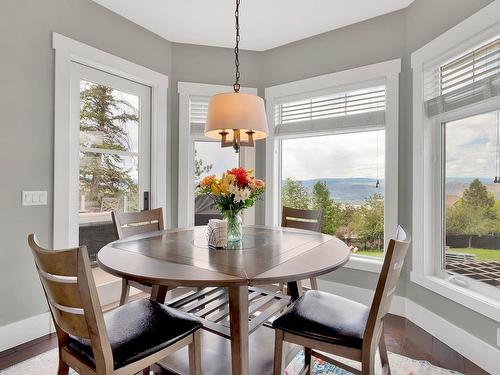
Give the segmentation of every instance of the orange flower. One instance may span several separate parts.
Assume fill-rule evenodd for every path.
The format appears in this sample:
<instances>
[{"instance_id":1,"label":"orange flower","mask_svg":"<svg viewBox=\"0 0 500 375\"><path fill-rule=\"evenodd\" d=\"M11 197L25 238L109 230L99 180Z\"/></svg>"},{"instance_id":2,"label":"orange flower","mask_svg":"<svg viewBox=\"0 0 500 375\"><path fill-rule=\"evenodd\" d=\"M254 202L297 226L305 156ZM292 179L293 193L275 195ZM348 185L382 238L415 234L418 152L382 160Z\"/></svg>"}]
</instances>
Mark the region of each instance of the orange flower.
<instances>
[{"instance_id":1,"label":"orange flower","mask_svg":"<svg viewBox=\"0 0 500 375\"><path fill-rule=\"evenodd\" d=\"M210 187L216 180L216 176L214 175L208 175L210 176L206 176L201 180L200 185L202 187L207 188L205 187Z\"/></svg>"}]
</instances>

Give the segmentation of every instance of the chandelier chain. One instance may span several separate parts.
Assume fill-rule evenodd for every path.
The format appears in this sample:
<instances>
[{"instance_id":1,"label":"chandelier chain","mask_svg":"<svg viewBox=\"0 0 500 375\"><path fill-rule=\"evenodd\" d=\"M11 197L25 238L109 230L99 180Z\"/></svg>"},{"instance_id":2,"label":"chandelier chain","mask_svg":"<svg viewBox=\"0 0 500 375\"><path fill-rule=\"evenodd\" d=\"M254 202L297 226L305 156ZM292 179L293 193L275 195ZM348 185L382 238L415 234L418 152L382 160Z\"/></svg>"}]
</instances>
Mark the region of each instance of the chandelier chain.
<instances>
[{"instance_id":1,"label":"chandelier chain","mask_svg":"<svg viewBox=\"0 0 500 375\"><path fill-rule=\"evenodd\" d=\"M234 49L235 57L235 64L236 68L235 79L235 83L233 84L233 88L235 92L239 92L240 86L239 79L240 81L240 73L239 68L240 64L239 59L239 48L240 36L239 13L240 0L236 0L235 20L236 34L236 44Z\"/></svg>"}]
</instances>

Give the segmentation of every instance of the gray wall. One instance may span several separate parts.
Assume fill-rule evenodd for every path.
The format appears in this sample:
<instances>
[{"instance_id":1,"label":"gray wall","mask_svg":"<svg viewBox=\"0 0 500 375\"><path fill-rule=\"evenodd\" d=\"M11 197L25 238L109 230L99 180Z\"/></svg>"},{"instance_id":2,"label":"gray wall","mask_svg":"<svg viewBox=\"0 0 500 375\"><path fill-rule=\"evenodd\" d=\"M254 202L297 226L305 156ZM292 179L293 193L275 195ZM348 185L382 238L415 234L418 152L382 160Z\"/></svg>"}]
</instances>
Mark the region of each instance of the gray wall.
<instances>
[{"instance_id":1,"label":"gray wall","mask_svg":"<svg viewBox=\"0 0 500 375\"><path fill-rule=\"evenodd\" d=\"M0 237L2 241L0 252L0 326L45 312L47 308L34 267L33 259L26 245L27 233L36 232L42 244L50 244L52 239L53 144L54 70L54 56L51 39L52 30L163 73L170 75L171 43L109 11L88 0L0 0L0 104L1 109L0 130ZM47 206L21 207L21 190L48 190L49 201Z\"/></svg>"},{"instance_id":2,"label":"gray wall","mask_svg":"<svg viewBox=\"0 0 500 375\"><path fill-rule=\"evenodd\" d=\"M52 202L42 207L20 207L20 191L27 189L52 191L53 167L53 101L54 61L50 32L55 31L166 74L170 77L169 110L170 169L173 189L171 197L174 204L170 213L175 225L177 217L178 154L184 150L178 148L178 110L177 81L231 84L233 76L233 58L231 49L170 43L88 0L2 0L0 7L0 101L2 108L0 144L0 174L2 181L0 199L0 235L3 241L0 250L0 299L1 303L0 326L44 312L46 307L25 241L27 232L36 232L43 243L50 243L52 230ZM412 90L409 54L487 4L492 0L416 0L409 8L264 52L242 52L242 85L259 87L259 94L268 86L402 57L402 71L400 79L400 115L399 222L411 229L412 160L411 117ZM497 323L409 281L410 255L398 292L494 346ZM376 274L347 269L343 269L325 277L331 280L366 288L374 287ZM257 175L262 178L265 173L265 147L261 141L257 146ZM257 220L262 223L264 219L263 203L257 213Z\"/></svg>"}]
</instances>

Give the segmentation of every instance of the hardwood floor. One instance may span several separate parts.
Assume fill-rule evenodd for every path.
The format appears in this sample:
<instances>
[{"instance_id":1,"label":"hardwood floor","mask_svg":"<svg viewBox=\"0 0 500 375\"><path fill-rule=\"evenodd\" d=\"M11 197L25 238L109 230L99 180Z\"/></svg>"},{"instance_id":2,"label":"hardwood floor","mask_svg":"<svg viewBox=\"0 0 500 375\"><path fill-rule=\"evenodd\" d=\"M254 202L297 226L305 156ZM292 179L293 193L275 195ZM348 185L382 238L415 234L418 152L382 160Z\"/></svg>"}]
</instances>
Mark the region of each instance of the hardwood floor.
<instances>
[{"instance_id":1,"label":"hardwood floor","mask_svg":"<svg viewBox=\"0 0 500 375\"><path fill-rule=\"evenodd\" d=\"M0 353L0 371L15 364L36 356L49 350L57 347L57 337L55 333L47 335L7 350Z\"/></svg>"},{"instance_id":2,"label":"hardwood floor","mask_svg":"<svg viewBox=\"0 0 500 375\"><path fill-rule=\"evenodd\" d=\"M415 359L426 360L435 365L444 368L455 370L468 375L487 375L488 373L428 333L410 321L402 317L394 315L390 315L386 318L385 333L386 344L389 351Z\"/></svg>"},{"instance_id":3,"label":"hardwood floor","mask_svg":"<svg viewBox=\"0 0 500 375\"><path fill-rule=\"evenodd\" d=\"M468 375L487 375L488 373L423 330L419 327L404 318L390 314L386 319L386 343L389 351L412 358L426 360L437 366L458 371ZM32 341L0 353L0 370L21 362L56 347L58 343L54 333Z\"/></svg>"}]
</instances>

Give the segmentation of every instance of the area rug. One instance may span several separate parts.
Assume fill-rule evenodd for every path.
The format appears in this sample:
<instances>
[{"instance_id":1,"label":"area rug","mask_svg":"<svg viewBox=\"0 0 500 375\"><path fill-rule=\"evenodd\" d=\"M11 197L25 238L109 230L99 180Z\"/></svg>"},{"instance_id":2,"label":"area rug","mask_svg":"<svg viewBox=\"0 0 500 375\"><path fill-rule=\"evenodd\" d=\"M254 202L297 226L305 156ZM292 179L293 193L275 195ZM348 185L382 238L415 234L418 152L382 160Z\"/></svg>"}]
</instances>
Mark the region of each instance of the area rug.
<instances>
[{"instance_id":1,"label":"area rug","mask_svg":"<svg viewBox=\"0 0 500 375\"><path fill-rule=\"evenodd\" d=\"M462 375L459 372L445 369L435 366L424 360L415 360L404 356L388 352L391 371L392 375ZM324 361L313 359L314 365L311 375L350 375L351 373L343 369ZM285 375L298 375L303 366L304 353L300 352L286 369ZM359 362L347 360L336 357L334 358L353 367L359 369ZM380 363L380 357L377 355L375 370L377 375L382 374L382 369Z\"/></svg>"},{"instance_id":2,"label":"area rug","mask_svg":"<svg viewBox=\"0 0 500 375\"><path fill-rule=\"evenodd\" d=\"M57 350L53 349L30 359L0 371L1 375L52 375L57 373ZM459 375L459 372L443 369L432 365L426 361L415 360L399 355L393 353L389 353L392 374L397 375ZM315 360L312 375L349 375L350 373L333 365L320 361ZM303 352L301 352L288 367L286 371L286 375L297 375L301 368L303 363ZM70 370L70 375L79 375L75 372ZM379 370L380 365L376 366Z\"/></svg>"}]
</instances>

